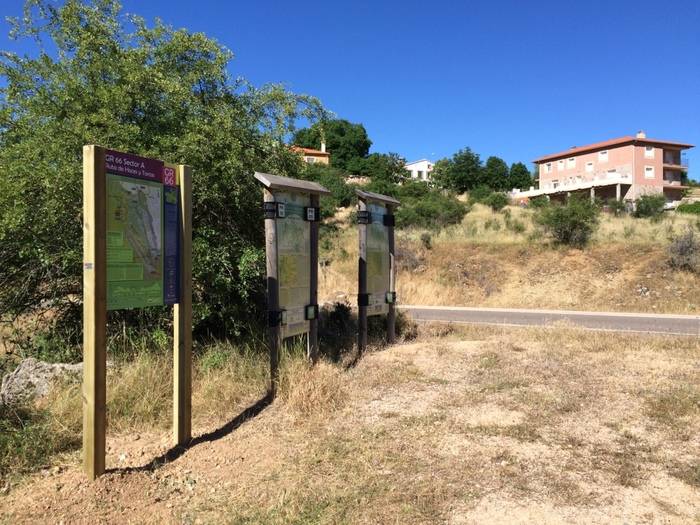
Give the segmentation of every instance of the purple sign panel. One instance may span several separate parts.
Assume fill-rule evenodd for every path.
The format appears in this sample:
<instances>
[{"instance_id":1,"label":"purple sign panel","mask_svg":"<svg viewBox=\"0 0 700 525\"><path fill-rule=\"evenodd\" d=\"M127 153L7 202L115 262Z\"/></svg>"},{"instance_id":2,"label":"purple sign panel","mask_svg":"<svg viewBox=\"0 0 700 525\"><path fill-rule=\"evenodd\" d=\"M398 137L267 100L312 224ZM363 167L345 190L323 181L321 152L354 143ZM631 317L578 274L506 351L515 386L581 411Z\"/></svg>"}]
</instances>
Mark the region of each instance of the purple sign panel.
<instances>
[{"instance_id":1,"label":"purple sign panel","mask_svg":"<svg viewBox=\"0 0 700 525\"><path fill-rule=\"evenodd\" d=\"M106 172L119 175L148 180L156 182L163 182L164 166L164 162L154 159L146 158L131 154L110 150L106 150L105 155L105 162Z\"/></svg>"}]
</instances>

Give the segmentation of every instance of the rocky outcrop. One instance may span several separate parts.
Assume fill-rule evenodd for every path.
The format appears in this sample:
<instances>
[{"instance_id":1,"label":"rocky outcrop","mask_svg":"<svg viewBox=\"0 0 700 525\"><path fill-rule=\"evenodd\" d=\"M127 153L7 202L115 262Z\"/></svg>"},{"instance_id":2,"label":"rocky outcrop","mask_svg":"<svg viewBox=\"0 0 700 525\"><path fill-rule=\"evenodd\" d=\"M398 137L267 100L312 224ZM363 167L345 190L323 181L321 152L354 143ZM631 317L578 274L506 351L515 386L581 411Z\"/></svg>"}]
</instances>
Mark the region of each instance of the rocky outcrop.
<instances>
[{"instance_id":1,"label":"rocky outcrop","mask_svg":"<svg viewBox=\"0 0 700 525\"><path fill-rule=\"evenodd\" d=\"M48 363L32 358L25 358L15 370L4 377L0 388L0 404L14 405L47 395L54 381L68 377L78 377L82 370L82 364L56 364Z\"/></svg>"}]
</instances>

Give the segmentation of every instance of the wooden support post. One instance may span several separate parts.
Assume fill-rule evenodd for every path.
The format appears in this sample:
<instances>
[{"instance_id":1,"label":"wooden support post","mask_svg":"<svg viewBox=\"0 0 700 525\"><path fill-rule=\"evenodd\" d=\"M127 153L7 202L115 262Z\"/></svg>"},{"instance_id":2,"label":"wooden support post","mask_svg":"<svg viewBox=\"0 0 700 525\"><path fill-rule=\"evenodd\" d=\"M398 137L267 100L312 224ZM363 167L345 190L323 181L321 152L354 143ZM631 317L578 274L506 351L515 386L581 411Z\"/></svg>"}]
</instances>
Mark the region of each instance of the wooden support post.
<instances>
[{"instance_id":1,"label":"wooden support post","mask_svg":"<svg viewBox=\"0 0 700 525\"><path fill-rule=\"evenodd\" d=\"M394 230L394 226L392 225L387 226L388 243L390 267L389 273L390 279L389 292L394 293L395 298L396 284L395 246ZM396 310L394 302L389 303L389 308L387 316L387 340L390 345L395 342L396 335L395 331L396 315ZM393 216L395 211L395 207L391 205L387 205L387 210L389 214Z\"/></svg>"},{"instance_id":2,"label":"wooden support post","mask_svg":"<svg viewBox=\"0 0 700 525\"><path fill-rule=\"evenodd\" d=\"M106 424L106 327L107 317L106 294L106 195L105 150L101 147L90 145L83 148L83 380L82 393L83 415L83 458L84 470L90 479L94 479L105 472Z\"/></svg>"},{"instance_id":3,"label":"wooden support post","mask_svg":"<svg viewBox=\"0 0 700 525\"><path fill-rule=\"evenodd\" d=\"M362 355L366 351L367 341L367 331L368 327L366 299L367 295L367 224L359 223L359 244L358 277L358 355ZM367 211L367 202L363 199L358 199L358 211L363 212Z\"/></svg>"},{"instance_id":4,"label":"wooden support post","mask_svg":"<svg viewBox=\"0 0 700 525\"><path fill-rule=\"evenodd\" d=\"M280 308L279 301L278 274L277 229L276 218L265 218L265 234L267 261L267 290L268 330L270 357L270 367L271 373L270 394L273 398L276 394L279 378L279 357L281 345L281 325L277 316ZM276 202L272 191L264 189L264 202Z\"/></svg>"},{"instance_id":5,"label":"wooden support post","mask_svg":"<svg viewBox=\"0 0 700 525\"><path fill-rule=\"evenodd\" d=\"M179 290L179 303L174 305L173 372L173 437L176 445L186 445L191 438L192 354L192 203L192 175L190 166L179 165L178 169L180 204L180 221L179 258L180 275Z\"/></svg>"},{"instance_id":6,"label":"wooden support post","mask_svg":"<svg viewBox=\"0 0 700 525\"><path fill-rule=\"evenodd\" d=\"M310 305L318 305L318 255L319 233L319 223L317 216L314 221L310 222L310 301ZM313 365L318 361L319 354L318 339L318 319L317 317L309 321L309 326L307 356ZM320 198L318 194L310 194L310 206L317 209L319 208Z\"/></svg>"}]
</instances>

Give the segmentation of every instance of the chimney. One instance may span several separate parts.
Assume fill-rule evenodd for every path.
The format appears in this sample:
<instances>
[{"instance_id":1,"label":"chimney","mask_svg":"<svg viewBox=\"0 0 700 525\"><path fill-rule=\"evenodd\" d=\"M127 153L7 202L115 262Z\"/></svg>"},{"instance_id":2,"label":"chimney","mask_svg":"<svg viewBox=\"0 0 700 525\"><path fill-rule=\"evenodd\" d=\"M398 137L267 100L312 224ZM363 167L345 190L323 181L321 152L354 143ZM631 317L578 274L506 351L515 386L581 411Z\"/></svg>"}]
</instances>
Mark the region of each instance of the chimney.
<instances>
[{"instance_id":1,"label":"chimney","mask_svg":"<svg viewBox=\"0 0 700 525\"><path fill-rule=\"evenodd\" d=\"M638 139L645 139L646 137L646 133L642 130L641 130L637 132L636 137Z\"/></svg>"},{"instance_id":2,"label":"chimney","mask_svg":"<svg viewBox=\"0 0 700 525\"><path fill-rule=\"evenodd\" d=\"M326 145L325 141L321 141L321 150L324 154L326 151Z\"/></svg>"}]
</instances>

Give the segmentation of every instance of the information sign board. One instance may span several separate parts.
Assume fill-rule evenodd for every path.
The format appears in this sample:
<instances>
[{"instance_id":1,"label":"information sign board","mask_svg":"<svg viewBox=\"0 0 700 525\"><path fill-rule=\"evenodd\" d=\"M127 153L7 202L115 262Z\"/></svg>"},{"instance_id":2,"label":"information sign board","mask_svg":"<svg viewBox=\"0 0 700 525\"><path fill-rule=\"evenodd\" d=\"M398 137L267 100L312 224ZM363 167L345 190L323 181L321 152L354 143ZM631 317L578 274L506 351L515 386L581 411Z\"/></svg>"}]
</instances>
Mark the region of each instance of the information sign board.
<instances>
[{"instance_id":1,"label":"information sign board","mask_svg":"<svg viewBox=\"0 0 700 525\"><path fill-rule=\"evenodd\" d=\"M107 150L105 154L105 164L107 203L107 310L136 308L176 303L178 298L178 241L179 237L178 198L174 168L160 161L130 154Z\"/></svg>"},{"instance_id":2,"label":"information sign board","mask_svg":"<svg viewBox=\"0 0 700 525\"><path fill-rule=\"evenodd\" d=\"M385 297L390 290L390 261L388 229L384 224L384 217L387 213L386 206L377 202L369 201L366 206L371 215L371 221L367 226L367 242L366 249L367 271L368 315L376 315L388 313L389 307Z\"/></svg>"},{"instance_id":3,"label":"information sign board","mask_svg":"<svg viewBox=\"0 0 700 525\"><path fill-rule=\"evenodd\" d=\"M277 249L279 280L279 306L282 313L281 326L283 338L304 333L309 331L309 321L305 319L305 309L309 302L310 286L310 223L306 220L306 210L310 205L310 195L294 192L276 191L275 198L278 207L277 230Z\"/></svg>"}]
</instances>

